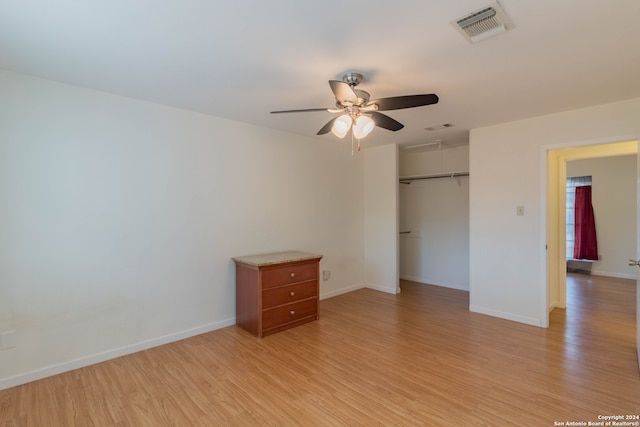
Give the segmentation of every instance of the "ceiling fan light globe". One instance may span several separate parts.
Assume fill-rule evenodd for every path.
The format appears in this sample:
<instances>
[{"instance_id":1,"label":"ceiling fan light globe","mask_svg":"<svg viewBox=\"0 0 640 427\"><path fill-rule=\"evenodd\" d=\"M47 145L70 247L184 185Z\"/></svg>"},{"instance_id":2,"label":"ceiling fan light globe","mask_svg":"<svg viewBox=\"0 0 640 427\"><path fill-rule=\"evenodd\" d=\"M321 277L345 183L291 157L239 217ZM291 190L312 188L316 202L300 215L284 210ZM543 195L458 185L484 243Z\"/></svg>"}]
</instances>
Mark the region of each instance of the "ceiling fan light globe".
<instances>
[{"instance_id":1,"label":"ceiling fan light globe","mask_svg":"<svg viewBox=\"0 0 640 427\"><path fill-rule=\"evenodd\" d=\"M353 131L354 135L357 139L361 139L365 137L374 129L375 125L374 121L370 117L366 116L359 116L356 120L355 124L353 127Z\"/></svg>"},{"instance_id":2,"label":"ceiling fan light globe","mask_svg":"<svg viewBox=\"0 0 640 427\"><path fill-rule=\"evenodd\" d=\"M332 133L336 136L341 139L344 138L347 132L348 131L341 132L336 130L335 128L336 127L332 128Z\"/></svg>"},{"instance_id":3,"label":"ceiling fan light globe","mask_svg":"<svg viewBox=\"0 0 640 427\"><path fill-rule=\"evenodd\" d=\"M339 138L343 138L348 132L352 125L353 121L349 115L342 115L336 119L332 128L332 133Z\"/></svg>"}]
</instances>

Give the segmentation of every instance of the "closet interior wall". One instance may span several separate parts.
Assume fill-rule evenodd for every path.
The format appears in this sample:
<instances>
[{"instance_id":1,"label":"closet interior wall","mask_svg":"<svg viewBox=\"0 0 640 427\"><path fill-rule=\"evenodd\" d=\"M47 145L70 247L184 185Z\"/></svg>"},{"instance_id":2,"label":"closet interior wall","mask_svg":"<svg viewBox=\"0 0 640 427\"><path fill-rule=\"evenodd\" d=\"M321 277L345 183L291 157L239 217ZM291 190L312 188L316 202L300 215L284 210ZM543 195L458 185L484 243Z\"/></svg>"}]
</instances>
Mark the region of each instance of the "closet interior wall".
<instances>
[{"instance_id":1,"label":"closet interior wall","mask_svg":"<svg viewBox=\"0 0 640 427\"><path fill-rule=\"evenodd\" d=\"M469 170L469 153L468 146L452 147L438 147L419 150L404 149L400 151L399 176L400 174L399 195L400 239L400 278L435 285L464 290L469 290L469 176L442 177L430 179L417 179L405 181L402 177L424 177L465 172Z\"/></svg>"}]
</instances>

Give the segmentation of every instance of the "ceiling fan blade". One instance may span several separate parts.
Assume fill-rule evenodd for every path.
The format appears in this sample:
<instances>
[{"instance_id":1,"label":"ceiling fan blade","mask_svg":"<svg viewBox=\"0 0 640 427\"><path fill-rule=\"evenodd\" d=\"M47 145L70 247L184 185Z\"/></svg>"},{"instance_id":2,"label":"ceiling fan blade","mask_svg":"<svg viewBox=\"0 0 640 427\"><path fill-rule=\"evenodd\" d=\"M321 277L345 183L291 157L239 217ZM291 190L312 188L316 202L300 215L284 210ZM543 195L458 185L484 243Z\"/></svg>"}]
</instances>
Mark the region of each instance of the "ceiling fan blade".
<instances>
[{"instance_id":1,"label":"ceiling fan blade","mask_svg":"<svg viewBox=\"0 0 640 427\"><path fill-rule=\"evenodd\" d=\"M376 124L376 126L393 131L398 131L404 127L404 125L392 118L384 114L376 112L368 113Z\"/></svg>"},{"instance_id":2,"label":"ceiling fan blade","mask_svg":"<svg viewBox=\"0 0 640 427\"><path fill-rule=\"evenodd\" d=\"M326 134L331 131L332 128L334 123L339 117L339 116L334 118L324 125L317 133L317 135L322 135Z\"/></svg>"},{"instance_id":3,"label":"ceiling fan blade","mask_svg":"<svg viewBox=\"0 0 640 427\"><path fill-rule=\"evenodd\" d=\"M358 97L350 85L342 81L330 80L329 83L332 90L338 102L342 104L346 103L357 104L358 102Z\"/></svg>"},{"instance_id":4,"label":"ceiling fan blade","mask_svg":"<svg viewBox=\"0 0 640 427\"><path fill-rule=\"evenodd\" d=\"M384 111L402 109L430 105L438 103L439 99L437 95L433 94L424 94L420 95L413 95L390 97L373 100L367 103L367 105L376 104L378 105L378 111Z\"/></svg>"},{"instance_id":5,"label":"ceiling fan blade","mask_svg":"<svg viewBox=\"0 0 640 427\"><path fill-rule=\"evenodd\" d=\"M328 108L313 108L311 109L305 109L287 110L271 111L272 114L287 113L308 112L325 111L325 112L329 110Z\"/></svg>"}]
</instances>

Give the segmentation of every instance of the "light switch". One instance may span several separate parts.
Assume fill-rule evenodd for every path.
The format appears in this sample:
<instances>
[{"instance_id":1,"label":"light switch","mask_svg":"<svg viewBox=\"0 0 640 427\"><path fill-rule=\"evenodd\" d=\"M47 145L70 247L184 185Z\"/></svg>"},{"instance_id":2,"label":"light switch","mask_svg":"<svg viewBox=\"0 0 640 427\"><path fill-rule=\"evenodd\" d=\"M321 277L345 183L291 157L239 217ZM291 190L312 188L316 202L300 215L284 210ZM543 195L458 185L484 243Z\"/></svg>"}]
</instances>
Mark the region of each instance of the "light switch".
<instances>
[{"instance_id":1,"label":"light switch","mask_svg":"<svg viewBox=\"0 0 640 427\"><path fill-rule=\"evenodd\" d=\"M517 216L524 216L524 206L517 206L516 211Z\"/></svg>"}]
</instances>

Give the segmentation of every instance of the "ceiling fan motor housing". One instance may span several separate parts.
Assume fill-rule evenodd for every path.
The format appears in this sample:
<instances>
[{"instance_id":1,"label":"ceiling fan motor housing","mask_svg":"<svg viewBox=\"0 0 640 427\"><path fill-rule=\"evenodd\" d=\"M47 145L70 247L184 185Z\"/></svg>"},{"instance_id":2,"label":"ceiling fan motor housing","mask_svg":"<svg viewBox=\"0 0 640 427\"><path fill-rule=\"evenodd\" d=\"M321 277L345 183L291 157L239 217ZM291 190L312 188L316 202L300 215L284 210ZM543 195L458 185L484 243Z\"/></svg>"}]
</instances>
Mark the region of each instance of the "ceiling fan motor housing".
<instances>
[{"instance_id":1,"label":"ceiling fan motor housing","mask_svg":"<svg viewBox=\"0 0 640 427\"><path fill-rule=\"evenodd\" d=\"M348 84L352 87L356 86L362 81L364 77L361 73L352 72L345 74L342 78L343 82L344 82Z\"/></svg>"}]
</instances>

